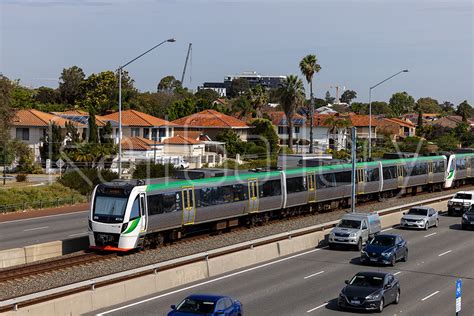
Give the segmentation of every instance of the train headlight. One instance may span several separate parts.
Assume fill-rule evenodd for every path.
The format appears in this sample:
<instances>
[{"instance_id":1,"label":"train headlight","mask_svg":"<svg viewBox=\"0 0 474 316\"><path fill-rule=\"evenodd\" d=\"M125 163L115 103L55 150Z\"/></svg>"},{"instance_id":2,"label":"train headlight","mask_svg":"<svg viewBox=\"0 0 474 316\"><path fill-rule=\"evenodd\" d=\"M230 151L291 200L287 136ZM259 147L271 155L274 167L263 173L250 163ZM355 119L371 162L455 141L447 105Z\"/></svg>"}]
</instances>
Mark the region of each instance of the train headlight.
<instances>
[{"instance_id":1,"label":"train headlight","mask_svg":"<svg viewBox=\"0 0 474 316\"><path fill-rule=\"evenodd\" d=\"M128 223L125 223L122 225L121 232L122 233L127 229L128 225Z\"/></svg>"}]
</instances>

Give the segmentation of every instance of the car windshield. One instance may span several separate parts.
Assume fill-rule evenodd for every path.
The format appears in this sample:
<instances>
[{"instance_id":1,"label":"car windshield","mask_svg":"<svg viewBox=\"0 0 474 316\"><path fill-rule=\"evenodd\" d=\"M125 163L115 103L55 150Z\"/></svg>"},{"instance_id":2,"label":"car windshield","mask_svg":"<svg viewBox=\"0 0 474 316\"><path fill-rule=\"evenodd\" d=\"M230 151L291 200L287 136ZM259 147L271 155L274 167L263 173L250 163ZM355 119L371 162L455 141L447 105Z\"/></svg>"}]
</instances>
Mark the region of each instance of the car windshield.
<instances>
[{"instance_id":1,"label":"car windshield","mask_svg":"<svg viewBox=\"0 0 474 316\"><path fill-rule=\"evenodd\" d=\"M378 246L393 246L395 243L395 237L391 236L375 236L370 243L370 244Z\"/></svg>"},{"instance_id":2,"label":"car windshield","mask_svg":"<svg viewBox=\"0 0 474 316\"><path fill-rule=\"evenodd\" d=\"M355 286L364 287L381 288L383 285L383 277L366 275L355 275L349 283L350 285Z\"/></svg>"},{"instance_id":3,"label":"car windshield","mask_svg":"<svg viewBox=\"0 0 474 316\"><path fill-rule=\"evenodd\" d=\"M123 220L124 215L128 198L124 197L117 197L103 196L97 195L94 202L94 208L93 219L97 221L118 222L124 221Z\"/></svg>"},{"instance_id":4,"label":"car windshield","mask_svg":"<svg viewBox=\"0 0 474 316\"><path fill-rule=\"evenodd\" d=\"M421 209L413 208L408 211L407 215L415 215L426 216L428 211L425 209Z\"/></svg>"},{"instance_id":5,"label":"car windshield","mask_svg":"<svg viewBox=\"0 0 474 316\"><path fill-rule=\"evenodd\" d=\"M361 221L356 220L352 220L342 219L337 226L337 227L346 228L352 228L356 229L360 228L361 225Z\"/></svg>"},{"instance_id":6,"label":"car windshield","mask_svg":"<svg viewBox=\"0 0 474 316\"><path fill-rule=\"evenodd\" d=\"M470 199L472 199L472 195L471 194L463 193L457 193L454 197L454 199L472 200Z\"/></svg>"},{"instance_id":7,"label":"car windshield","mask_svg":"<svg viewBox=\"0 0 474 316\"><path fill-rule=\"evenodd\" d=\"M177 307L176 310L182 312L192 313L197 314L205 314L212 313L214 312L215 302L204 300L192 298L187 298L181 302Z\"/></svg>"}]
</instances>

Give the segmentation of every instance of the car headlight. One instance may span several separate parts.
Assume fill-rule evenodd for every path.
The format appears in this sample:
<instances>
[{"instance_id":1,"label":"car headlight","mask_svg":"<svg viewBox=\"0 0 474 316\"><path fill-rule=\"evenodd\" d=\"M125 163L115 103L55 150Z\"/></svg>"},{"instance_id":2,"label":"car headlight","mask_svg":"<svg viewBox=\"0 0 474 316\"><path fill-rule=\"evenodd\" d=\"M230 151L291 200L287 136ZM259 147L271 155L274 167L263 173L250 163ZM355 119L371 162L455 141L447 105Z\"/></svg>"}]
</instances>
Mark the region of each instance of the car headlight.
<instances>
[{"instance_id":1,"label":"car headlight","mask_svg":"<svg viewBox=\"0 0 474 316\"><path fill-rule=\"evenodd\" d=\"M386 257L389 257L391 254L391 252L384 252L383 251L382 256Z\"/></svg>"},{"instance_id":2,"label":"car headlight","mask_svg":"<svg viewBox=\"0 0 474 316\"><path fill-rule=\"evenodd\" d=\"M464 202L463 205L466 206L470 206L470 202Z\"/></svg>"},{"instance_id":3,"label":"car headlight","mask_svg":"<svg viewBox=\"0 0 474 316\"><path fill-rule=\"evenodd\" d=\"M356 233L350 233L349 237L356 237Z\"/></svg>"},{"instance_id":4,"label":"car headlight","mask_svg":"<svg viewBox=\"0 0 474 316\"><path fill-rule=\"evenodd\" d=\"M380 299L381 295L381 293L375 293L377 294L372 294L367 296L366 299L369 300L376 300Z\"/></svg>"},{"instance_id":5,"label":"car headlight","mask_svg":"<svg viewBox=\"0 0 474 316\"><path fill-rule=\"evenodd\" d=\"M417 223L424 223L424 220L417 220Z\"/></svg>"}]
</instances>

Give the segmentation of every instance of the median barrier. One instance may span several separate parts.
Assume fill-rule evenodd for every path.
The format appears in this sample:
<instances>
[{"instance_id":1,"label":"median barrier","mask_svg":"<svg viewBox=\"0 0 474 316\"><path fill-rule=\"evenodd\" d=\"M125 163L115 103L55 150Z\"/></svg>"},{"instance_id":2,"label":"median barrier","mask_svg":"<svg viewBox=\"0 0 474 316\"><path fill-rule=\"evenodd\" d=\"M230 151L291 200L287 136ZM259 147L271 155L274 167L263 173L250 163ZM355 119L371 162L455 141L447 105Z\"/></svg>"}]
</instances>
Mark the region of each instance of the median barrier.
<instances>
[{"instance_id":1,"label":"median barrier","mask_svg":"<svg viewBox=\"0 0 474 316\"><path fill-rule=\"evenodd\" d=\"M25 256L25 252L24 248L16 248L12 249L4 250L0 251L0 268L6 268L12 266L24 264L26 263Z\"/></svg>"},{"instance_id":2,"label":"median barrier","mask_svg":"<svg viewBox=\"0 0 474 316\"><path fill-rule=\"evenodd\" d=\"M24 247L26 263L30 263L36 261L50 258L60 256L62 255L62 241L54 241L40 244L32 245Z\"/></svg>"}]
</instances>

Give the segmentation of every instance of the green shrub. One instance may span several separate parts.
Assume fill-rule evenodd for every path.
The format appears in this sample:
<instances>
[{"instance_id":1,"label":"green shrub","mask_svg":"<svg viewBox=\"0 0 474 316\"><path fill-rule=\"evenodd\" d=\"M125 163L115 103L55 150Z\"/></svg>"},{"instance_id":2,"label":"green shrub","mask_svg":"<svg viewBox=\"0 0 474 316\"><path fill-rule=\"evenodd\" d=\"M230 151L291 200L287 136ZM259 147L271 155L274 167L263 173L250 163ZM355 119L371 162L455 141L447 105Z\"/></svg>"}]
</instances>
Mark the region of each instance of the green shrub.
<instances>
[{"instance_id":1,"label":"green shrub","mask_svg":"<svg viewBox=\"0 0 474 316\"><path fill-rule=\"evenodd\" d=\"M19 174L17 174L16 179L17 182L25 182L27 179L27 174L21 173Z\"/></svg>"},{"instance_id":2,"label":"green shrub","mask_svg":"<svg viewBox=\"0 0 474 316\"><path fill-rule=\"evenodd\" d=\"M83 195L90 194L95 186L101 183L110 181L118 178L118 174L109 170L102 170L91 168L81 169L68 172L63 175L61 179L57 181L65 186L77 191Z\"/></svg>"}]
</instances>

